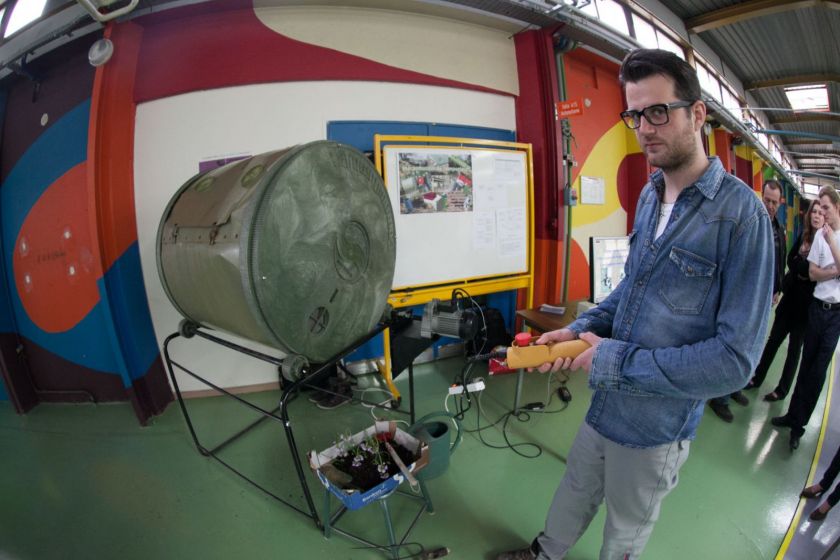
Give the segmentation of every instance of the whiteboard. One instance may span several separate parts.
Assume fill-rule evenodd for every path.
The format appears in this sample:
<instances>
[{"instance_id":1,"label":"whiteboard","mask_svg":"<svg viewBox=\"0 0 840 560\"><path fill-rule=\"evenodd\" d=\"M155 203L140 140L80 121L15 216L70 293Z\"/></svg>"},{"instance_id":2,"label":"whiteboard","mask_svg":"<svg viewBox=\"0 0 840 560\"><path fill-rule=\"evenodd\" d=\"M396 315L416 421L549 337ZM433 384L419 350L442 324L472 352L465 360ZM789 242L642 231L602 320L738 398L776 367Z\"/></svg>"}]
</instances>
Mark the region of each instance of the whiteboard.
<instances>
[{"instance_id":1,"label":"whiteboard","mask_svg":"<svg viewBox=\"0 0 840 560\"><path fill-rule=\"evenodd\" d=\"M456 147L400 146L391 145L384 148L384 177L394 212L397 242L395 273L392 289L396 290L468 279L507 275L528 272L529 231L527 158L524 151Z\"/></svg>"}]
</instances>

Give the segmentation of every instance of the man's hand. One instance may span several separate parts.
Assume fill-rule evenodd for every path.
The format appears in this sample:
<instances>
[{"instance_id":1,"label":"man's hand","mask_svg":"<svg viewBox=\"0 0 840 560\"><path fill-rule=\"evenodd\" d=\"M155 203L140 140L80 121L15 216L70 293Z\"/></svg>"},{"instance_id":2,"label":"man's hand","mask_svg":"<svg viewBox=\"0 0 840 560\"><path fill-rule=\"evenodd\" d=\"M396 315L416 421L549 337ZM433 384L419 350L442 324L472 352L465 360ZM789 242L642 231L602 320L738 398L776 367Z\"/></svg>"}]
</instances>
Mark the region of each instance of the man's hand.
<instances>
[{"instance_id":1,"label":"man's hand","mask_svg":"<svg viewBox=\"0 0 840 560\"><path fill-rule=\"evenodd\" d=\"M545 344L553 342L563 342L576 339L576 334L568 328L564 328L544 333L536 340L535 344Z\"/></svg>"},{"instance_id":2,"label":"man's hand","mask_svg":"<svg viewBox=\"0 0 840 560\"><path fill-rule=\"evenodd\" d=\"M772 306L776 306L778 304L781 297L781 292L777 292L773 294L772 299Z\"/></svg>"},{"instance_id":3,"label":"man's hand","mask_svg":"<svg viewBox=\"0 0 840 560\"><path fill-rule=\"evenodd\" d=\"M580 339L590 344L591 347L583 352L575 358L571 365L572 370L583 369L588 373L591 371L592 361L597 347L603 339L591 332L585 332L580 334Z\"/></svg>"},{"instance_id":4,"label":"man's hand","mask_svg":"<svg viewBox=\"0 0 840 560\"><path fill-rule=\"evenodd\" d=\"M572 358L560 358L552 363L547 363L537 368L540 372L544 373L549 371L554 372L561 370L575 369L584 368L588 373L591 368L591 364L595 349L602 339L593 333L590 332L580 333L580 339L588 343L592 346L573 360ZM549 332L542 335L536 342L536 344L545 344L551 342L561 342L575 339L575 333L566 328Z\"/></svg>"},{"instance_id":5,"label":"man's hand","mask_svg":"<svg viewBox=\"0 0 840 560\"><path fill-rule=\"evenodd\" d=\"M577 337L574 332L567 328L564 328L547 332L543 334L536 340L535 344L545 344L557 342L563 342L573 340ZM540 372L544 373L550 370L557 371L560 369L568 369L568 366L571 365L572 359L568 358L564 359L560 358L553 364L549 362L537 368ZM567 362L566 367L562 366Z\"/></svg>"}]
</instances>

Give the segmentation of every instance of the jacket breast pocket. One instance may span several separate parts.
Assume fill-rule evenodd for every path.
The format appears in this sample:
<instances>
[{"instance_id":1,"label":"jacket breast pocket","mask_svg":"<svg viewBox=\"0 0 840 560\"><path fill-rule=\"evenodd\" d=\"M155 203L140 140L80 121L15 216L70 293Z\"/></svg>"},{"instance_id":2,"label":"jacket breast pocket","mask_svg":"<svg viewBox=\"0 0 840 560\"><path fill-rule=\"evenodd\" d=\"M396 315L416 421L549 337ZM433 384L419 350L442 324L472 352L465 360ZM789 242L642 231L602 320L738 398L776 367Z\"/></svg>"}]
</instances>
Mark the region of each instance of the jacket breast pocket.
<instances>
[{"instance_id":1,"label":"jacket breast pocket","mask_svg":"<svg viewBox=\"0 0 840 560\"><path fill-rule=\"evenodd\" d=\"M686 315L696 315L701 311L713 282L717 265L710 261L698 255L677 247L673 247L670 252L668 261L665 265L665 270L662 284L659 290L659 294L674 313Z\"/></svg>"}]
</instances>

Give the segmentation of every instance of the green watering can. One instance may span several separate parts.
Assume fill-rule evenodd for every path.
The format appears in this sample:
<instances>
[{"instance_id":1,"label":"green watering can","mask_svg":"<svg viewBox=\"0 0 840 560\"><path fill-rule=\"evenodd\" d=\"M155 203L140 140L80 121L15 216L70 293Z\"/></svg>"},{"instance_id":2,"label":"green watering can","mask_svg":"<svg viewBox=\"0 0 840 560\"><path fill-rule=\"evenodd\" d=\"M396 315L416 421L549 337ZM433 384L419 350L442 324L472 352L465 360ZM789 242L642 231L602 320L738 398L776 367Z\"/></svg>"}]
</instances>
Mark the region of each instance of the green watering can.
<instances>
[{"instance_id":1,"label":"green watering can","mask_svg":"<svg viewBox=\"0 0 840 560\"><path fill-rule=\"evenodd\" d=\"M426 443L429 447L429 460L428 465L417 473L417 479L422 480L429 480L437 477L445 473L448 467L451 453L455 451L462 439L462 430L460 422L450 413L439 411L424 416L408 429L409 433ZM453 420L457 430L454 443L450 446L450 433L451 421L444 422L438 421L428 422L429 418L440 417L447 417Z\"/></svg>"}]
</instances>

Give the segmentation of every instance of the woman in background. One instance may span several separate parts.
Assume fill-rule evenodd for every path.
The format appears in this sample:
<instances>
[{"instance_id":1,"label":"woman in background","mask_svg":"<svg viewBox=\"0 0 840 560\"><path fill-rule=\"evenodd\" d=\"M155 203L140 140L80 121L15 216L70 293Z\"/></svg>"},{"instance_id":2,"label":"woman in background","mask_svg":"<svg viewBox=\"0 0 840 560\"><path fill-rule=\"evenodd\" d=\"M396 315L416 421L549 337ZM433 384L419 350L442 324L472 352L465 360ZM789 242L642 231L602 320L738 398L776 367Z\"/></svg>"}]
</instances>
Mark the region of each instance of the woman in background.
<instances>
[{"instance_id":1,"label":"woman in background","mask_svg":"<svg viewBox=\"0 0 840 560\"><path fill-rule=\"evenodd\" d=\"M788 271L782 282L782 298L776 310L774 322L758 366L746 389L758 388L763 382L782 342L789 335L788 349L782 375L775 389L764 396L764 400L770 402L784 399L790 390L799 362L808 320L808 308L813 296L815 283L809 279L809 263L807 259L815 234L824 225L824 217L818 200L813 200L810 205L806 217L803 231L794 243L787 257Z\"/></svg>"}]
</instances>

